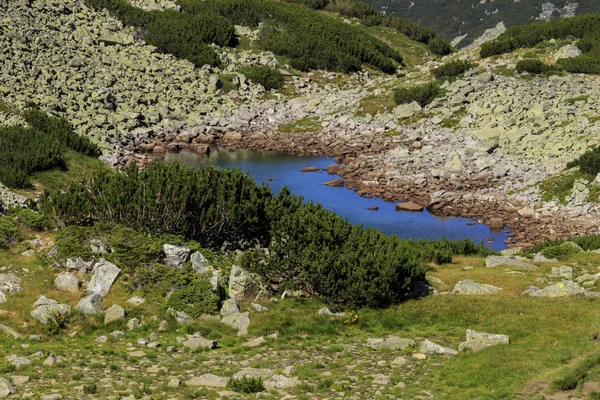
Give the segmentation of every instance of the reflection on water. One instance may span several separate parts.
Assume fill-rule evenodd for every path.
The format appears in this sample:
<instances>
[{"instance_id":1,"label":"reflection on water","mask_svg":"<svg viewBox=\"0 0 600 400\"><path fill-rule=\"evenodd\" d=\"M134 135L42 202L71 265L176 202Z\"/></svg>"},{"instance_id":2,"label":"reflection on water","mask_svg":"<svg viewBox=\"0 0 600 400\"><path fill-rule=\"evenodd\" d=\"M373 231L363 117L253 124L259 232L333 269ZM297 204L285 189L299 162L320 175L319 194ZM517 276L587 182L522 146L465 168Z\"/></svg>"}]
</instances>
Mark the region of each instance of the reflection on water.
<instances>
[{"instance_id":1,"label":"reflection on water","mask_svg":"<svg viewBox=\"0 0 600 400\"><path fill-rule=\"evenodd\" d=\"M486 243L491 237L494 242L488 246L496 251L506 248L504 242L508 237L506 232L493 232L485 225L468 225L474 222L468 219L452 217L437 217L426 212L395 212L395 204L374 198L362 198L354 192L345 188L334 188L322 185L333 178L324 171L307 173L300 172L302 168L311 167L324 168L334 162L330 157L302 156L268 151L246 150L232 150L221 148L212 148L209 156L186 152L175 154L171 153L165 154L165 162L179 162L184 165L195 167L202 165L210 165L223 168L239 168L250 173L259 183L268 183L276 194L283 186L288 186L292 193L321 204L325 207L348 219L350 222L378 228L385 233L395 234L403 238L417 238L438 239L444 237L451 239L469 238L477 243L482 242ZM378 211L367 210L374 207L379 207Z\"/></svg>"}]
</instances>

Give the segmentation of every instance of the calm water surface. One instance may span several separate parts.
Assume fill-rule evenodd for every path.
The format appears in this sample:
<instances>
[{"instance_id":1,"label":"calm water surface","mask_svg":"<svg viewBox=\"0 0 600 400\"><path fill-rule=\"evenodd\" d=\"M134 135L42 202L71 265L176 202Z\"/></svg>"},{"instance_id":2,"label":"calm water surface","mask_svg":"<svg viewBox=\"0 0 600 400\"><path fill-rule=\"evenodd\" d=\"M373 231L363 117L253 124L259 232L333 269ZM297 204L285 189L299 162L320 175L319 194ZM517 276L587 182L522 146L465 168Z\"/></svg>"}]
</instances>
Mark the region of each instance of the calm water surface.
<instances>
[{"instance_id":1,"label":"calm water surface","mask_svg":"<svg viewBox=\"0 0 600 400\"><path fill-rule=\"evenodd\" d=\"M336 177L325 172L301 173L301 169L312 166L322 168L334 163L333 159L325 157L303 156L267 151L245 150L231 150L220 148L212 148L210 156L201 156L191 152L169 153L165 154L165 162L179 162L184 165L195 167L202 165L210 165L223 168L238 168L249 173L259 183L268 183L276 194L283 186L287 186L292 193L321 204L326 208L333 211L354 223L377 228L386 233L395 234L402 238L453 239L469 238L477 243L482 242L486 243L490 237L494 243L487 246L497 251L506 248L504 242L508 237L506 232L493 232L485 225L467 225L470 219L451 217L436 217L427 212L395 212L395 204L376 198L364 198L349 189L328 187L322 184ZM370 211L366 208L379 206L379 211ZM267 178L276 178L268 182Z\"/></svg>"}]
</instances>

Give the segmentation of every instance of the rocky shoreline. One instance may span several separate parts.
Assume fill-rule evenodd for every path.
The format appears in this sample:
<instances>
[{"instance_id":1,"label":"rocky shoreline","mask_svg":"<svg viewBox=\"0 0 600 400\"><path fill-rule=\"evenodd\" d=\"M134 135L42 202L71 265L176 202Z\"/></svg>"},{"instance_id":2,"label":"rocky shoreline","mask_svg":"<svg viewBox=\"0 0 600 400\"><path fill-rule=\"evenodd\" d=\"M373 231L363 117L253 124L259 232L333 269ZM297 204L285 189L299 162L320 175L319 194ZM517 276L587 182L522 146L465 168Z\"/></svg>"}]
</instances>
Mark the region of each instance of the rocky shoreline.
<instances>
[{"instance_id":1,"label":"rocky shoreline","mask_svg":"<svg viewBox=\"0 0 600 400\"><path fill-rule=\"evenodd\" d=\"M499 193L501 181L487 173L474 177L460 176L452 180L421 180L397 179L385 165L385 154L399 145L403 139L396 137L388 137L381 135L361 136L361 140L352 142L336 141L337 135L306 133L284 133L274 130L262 132L228 132L224 129L209 129L209 133L199 133L198 129L181 134L149 136L142 140L137 140L135 146L129 146L118 161L119 166L134 161L143 167L153 160L162 158L166 152L187 151L205 153L215 146L237 149L250 149L274 151L306 155L328 156L334 158L336 163L328 166L328 173L340 176L348 189L354 190L363 197L377 197L392 202L411 202L421 205L434 215L470 218L498 230L509 229L510 240L506 242L508 247L528 247L535 243L556 239L561 239L597 231L599 226L589 215L577 216L566 207L550 206L539 208L540 204L532 203ZM494 190L489 194L480 194L483 189Z\"/></svg>"}]
</instances>

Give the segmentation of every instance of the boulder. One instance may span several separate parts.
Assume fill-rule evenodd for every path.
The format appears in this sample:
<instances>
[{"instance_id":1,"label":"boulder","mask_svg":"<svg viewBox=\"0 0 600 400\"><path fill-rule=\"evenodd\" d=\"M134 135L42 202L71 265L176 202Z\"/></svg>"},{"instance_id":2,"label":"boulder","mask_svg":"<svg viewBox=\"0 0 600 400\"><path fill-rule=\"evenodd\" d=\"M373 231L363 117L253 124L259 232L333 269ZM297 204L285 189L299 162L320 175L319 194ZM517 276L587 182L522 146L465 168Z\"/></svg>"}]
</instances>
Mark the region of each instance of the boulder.
<instances>
[{"instance_id":1,"label":"boulder","mask_svg":"<svg viewBox=\"0 0 600 400\"><path fill-rule=\"evenodd\" d=\"M392 359L391 365L395 367L403 366L407 365L412 364L412 362L403 357L396 357L393 361Z\"/></svg>"},{"instance_id":2,"label":"boulder","mask_svg":"<svg viewBox=\"0 0 600 400\"><path fill-rule=\"evenodd\" d=\"M275 375L275 371L268 369L264 369L252 368L248 367L244 368L233 375L232 378L235 379L250 378L259 379L259 378L264 380L270 378Z\"/></svg>"},{"instance_id":3,"label":"boulder","mask_svg":"<svg viewBox=\"0 0 600 400\"><path fill-rule=\"evenodd\" d=\"M390 336L386 338L367 338L367 346L375 350L387 349L388 350L401 350L408 347L414 346L417 343L411 339L401 338L397 336Z\"/></svg>"},{"instance_id":4,"label":"boulder","mask_svg":"<svg viewBox=\"0 0 600 400\"><path fill-rule=\"evenodd\" d=\"M173 267L180 268L182 264L188 261L190 257L191 251L188 247L178 246L167 244L163 245L163 250L165 254L165 259L164 261L165 265Z\"/></svg>"},{"instance_id":5,"label":"boulder","mask_svg":"<svg viewBox=\"0 0 600 400\"><path fill-rule=\"evenodd\" d=\"M259 336L261 337L248 341L241 345L249 348L253 348L258 347L265 343L266 343L266 338L265 340L263 336Z\"/></svg>"},{"instance_id":6,"label":"boulder","mask_svg":"<svg viewBox=\"0 0 600 400\"><path fill-rule=\"evenodd\" d=\"M551 298L565 297L580 296L585 296L585 291L578 284L572 281L565 281L547 287L543 289L540 289L534 286L527 290L524 294L527 294L532 297Z\"/></svg>"},{"instance_id":7,"label":"boulder","mask_svg":"<svg viewBox=\"0 0 600 400\"><path fill-rule=\"evenodd\" d=\"M196 252L191 255L190 260L192 264L192 268L196 273L201 274L205 274L209 275L210 282L212 287L212 291L216 293L218 291L219 275L219 271L211 266L210 262L199 252Z\"/></svg>"},{"instance_id":8,"label":"boulder","mask_svg":"<svg viewBox=\"0 0 600 400\"><path fill-rule=\"evenodd\" d=\"M248 326L250 325L249 312L245 312L243 313L231 314L223 318L220 322L238 330L237 335L240 336L247 334L248 330Z\"/></svg>"},{"instance_id":9,"label":"boulder","mask_svg":"<svg viewBox=\"0 0 600 400\"><path fill-rule=\"evenodd\" d=\"M264 287L261 280L258 276L247 271L236 265L235 264L232 268L229 281L229 297L237 302L244 301L254 301L262 297L266 297Z\"/></svg>"},{"instance_id":10,"label":"boulder","mask_svg":"<svg viewBox=\"0 0 600 400\"><path fill-rule=\"evenodd\" d=\"M503 229L504 227L504 220L501 218L495 217L497 218L492 218L487 221L487 224L490 228L495 229Z\"/></svg>"},{"instance_id":11,"label":"boulder","mask_svg":"<svg viewBox=\"0 0 600 400\"><path fill-rule=\"evenodd\" d=\"M28 358L24 357L20 357L14 354L6 357L5 360L10 363L10 365L14 366L17 370L21 368L22 367L31 365L31 361Z\"/></svg>"},{"instance_id":12,"label":"boulder","mask_svg":"<svg viewBox=\"0 0 600 400\"><path fill-rule=\"evenodd\" d=\"M283 375L274 375L269 378L263 383L266 390L270 390L287 389L295 387L301 384L301 383L298 379L287 377Z\"/></svg>"},{"instance_id":13,"label":"boulder","mask_svg":"<svg viewBox=\"0 0 600 400\"><path fill-rule=\"evenodd\" d=\"M117 267L103 258L95 265L92 277L87 287L87 294L97 294L103 297L107 295L114 282L120 273L122 271Z\"/></svg>"},{"instance_id":14,"label":"boulder","mask_svg":"<svg viewBox=\"0 0 600 400\"><path fill-rule=\"evenodd\" d=\"M42 295L34 304L35 309L30 313L31 317L43 324L47 324L50 319L56 318L64 316L69 316L71 313L71 309L68 305L64 304L59 304L57 301L49 299Z\"/></svg>"},{"instance_id":15,"label":"boulder","mask_svg":"<svg viewBox=\"0 0 600 400\"><path fill-rule=\"evenodd\" d=\"M195 350L199 348L214 349L218 346L218 342L206 339L198 335L190 336L189 339L182 343L186 347L192 350Z\"/></svg>"},{"instance_id":16,"label":"boulder","mask_svg":"<svg viewBox=\"0 0 600 400\"><path fill-rule=\"evenodd\" d=\"M305 173L310 172L319 172L320 170L320 168L316 167L307 167L302 169L299 171Z\"/></svg>"},{"instance_id":17,"label":"boulder","mask_svg":"<svg viewBox=\"0 0 600 400\"><path fill-rule=\"evenodd\" d=\"M555 56L555 61L557 61L561 59L572 58L580 56L582 52L578 47L572 44L567 44L559 49L556 53Z\"/></svg>"},{"instance_id":18,"label":"boulder","mask_svg":"<svg viewBox=\"0 0 600 400\"><path fill-rule=\"evenodd\" d=\"M0 273L0 292L13 293L22 291L21 280L18 276L13 273Z\"/></svg>"},{"instance_id":19,"label":"boulder","mask_svg":"<svg viewBox=\"0 0 600 400\"><path fill-rule=\"evenodd\" d=\"M4 398L8 397L13 394L16 394L16 390L14 386L12 385L10 381L5 378L0 378L0 398Z\"/></svg>"},{"instance_id":20,"label":"boulder","mask_svg":"<svg viewBox=\"0 0 600 400\"><path fill-rule=\"evenodd\" d=\"M523 268L537 268L537 266L528 262L517 259L512 257L498 256L488 256L485 260L486 267L490 268L500 266Z\"/></svg>"},{"instance_id":21,"label":"boulder","mask_svg":"<svg viewBox=\"0 0 600 400\"><path fill-rule=\"evenodd\" d=\"M229 381L229 378L220 377L212 374L205 374L198 377L194 377L185 382L187 386L198 387L226 388Z\"/></svg>"},{"instance_id":22,"label":"boulder","mask_svg":"<svg viewBox=\"0 0 600 400\"><path fill-rule=\"evenodd\" d=\"M90 240L90 248L93 253L97 253L104 254L108 253L110 249L110 247L105 241L101 239L96 238Z\"/></svg>"},{"instance_id":23,"label":"boulder","mask_svg":"<svg viewBox=\"0 0 600 400\"><path fill-rule=\"evenodd\" d=\"M234 300L230 299L224 301L220 310L221 317L225 317L231 315L239 314L240 312L237 304Z\"/></svg>"},{"instance_id":24,"label":"boulder","mask_svg":"<svg viewBox=\"0 0 600 400\"><path fill-rule=\"evenodd\" d=\"M396 204L396 211L403 211L418 212L422 212L425 208L413 202L403 202L405 203Z\"/></svg>"},{"instance_id":25,"label":"boulder","mask_svg":"<svg viewBox=\"0 0 600 400\"><path fill-rule=\"evenodd\" d=\"M20 339L23 337L20 334L10 327L0 324L0 332L2 332L7 335L10 336L15 339Z\"/></svg>"},{"instance_id":26,"label":"boulder","mask_svg":"<svg viewBox=\"0 0 600 400\"><path fill-rule=\"evenodd\" d=\"M562 278L568 280L572 280L574 272L575 272L573 267L567 266L562 266L558 267L552 267L551 274L551 276L556 277Z\"/></svg>"},{"instance_id":27,"label":"boulder","mask_svg":"<svg viewBox=\"0 0 600 400\"><path fill-rule=\"evenodd\" d=\"M476 283L475 281L471 280L464 280L460 281L456 284L452 293L454 294L473 295L489 295L498 294L501 289L492 285Z\"/></svg>"},{"instance_id":28,"label":"boulder","mask_svg":"<svg viewBox=\"0 0 600 400\"><path fill-rule=\"evenodd\" d=\"M69 272L62 272L55 278L54 284L57 289L61 291L65 291L73 293L77 293L79 290L79 282L77 278L73 274Z\"/></svg>"},{"instance_id":29,"label":"boulder","mask_svg":"<svg viewBox=\"0 0 600 400\"><path fill-rule=\"evenodd\" d=\"M125 318L125 310L120 306L116 304L114 304L105 311L104 321L105 325L115 321L123 321Z\"/></svg>"},{"instance_id":30,"label":"boulder","mask_svg":"<svg viewBox=\"0 0 600 400\"><path fill-rule=\"evenodd\" d=\"M426 339L422 343L420 348L420 352L424 354L448 355L455 355L459 353L456 350L446 347L440 345L432 342Z\"/></svg>"},{"instance_id":31,"label":"boulder","mask_svg":"<svg viewBox=\"0 0 600 400\"><path fill-rule=\"evenodd\" d=\"M397 118L401 119L413 117L422 111L422 107L418 103L413 101L412 103L398 105L393 112L396 117Z\"/></svg>"},{"instance_id":32,"label":"boulder","mask_svg":"<svg viewBox=\"0 0 600 400\"><path fill-rule=\"evenodd\" d=\"M479 332L472 330L466 330L466 342L459 344L459 351L462 351L466 349L470 349L474 352L478 352L488 347L505 344L509 344L509 339L508 335L498 334L492 334L483 332Z\"/></svg>"},{"instance_id":33,"label":"boulder","mask_svg":"<svg viewBox=\"0 0 600 400\"><path fill-rule=\"evenodd\" d=\"M81 299L75 307L75 311L76 310L86 315L93 315L98 314L103 312L102 301L102 296L96 293L93 293Z\"/></svg>"}]
</instances>

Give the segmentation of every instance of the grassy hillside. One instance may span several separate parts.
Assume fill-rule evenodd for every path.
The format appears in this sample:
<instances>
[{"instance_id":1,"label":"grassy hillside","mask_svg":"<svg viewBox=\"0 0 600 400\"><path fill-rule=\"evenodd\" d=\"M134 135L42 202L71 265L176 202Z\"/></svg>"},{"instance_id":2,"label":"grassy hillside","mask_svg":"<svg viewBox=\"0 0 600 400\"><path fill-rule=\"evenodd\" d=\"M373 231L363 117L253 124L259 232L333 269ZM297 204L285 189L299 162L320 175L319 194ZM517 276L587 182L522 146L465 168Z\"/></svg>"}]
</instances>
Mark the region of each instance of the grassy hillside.
<instances>
[{"instance_id":1,"label":"grassy hillside","mask_svg":"<svg viewBox=\"0 0 600 400\"><path fill-rule=\"evenodd\" d=\"M368 4L391 15L397 16L431 28L449 40L466 33L468 35L459 45L463 46L469 44L486 30L493 27L500 22L504 22L506 26L510 27L530 22L539 16L542 10L542 5L549 0L523 0L516 2L512 0L497 0L489 2L467 2L459 0L363 0ZM579 0L576 15L600 11L600 3L594 0ZM565 0L550 0L558 9L562 9L569 2Z\"/></svg>"}]
</instances>

